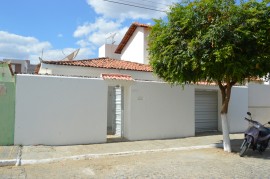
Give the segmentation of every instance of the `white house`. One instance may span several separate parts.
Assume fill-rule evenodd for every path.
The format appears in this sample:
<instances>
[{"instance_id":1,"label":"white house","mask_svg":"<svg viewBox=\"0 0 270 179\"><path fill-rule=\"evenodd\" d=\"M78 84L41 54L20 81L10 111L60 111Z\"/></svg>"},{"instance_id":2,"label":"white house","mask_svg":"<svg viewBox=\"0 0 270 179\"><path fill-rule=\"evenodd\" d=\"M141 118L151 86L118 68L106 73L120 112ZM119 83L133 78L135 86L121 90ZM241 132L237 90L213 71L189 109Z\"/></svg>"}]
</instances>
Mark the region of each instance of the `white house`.
<instances>
[{"instance_id":1,"label":"white house","mask_svg":"<svg viewBox=\"0 0 270 179\"><path fill-rule=\"evenodd\" d=\"M133 23L118 46L114 45L104 45L99 50L99 58L85 60L63 61L42 61L38 70L38 75L17 75L16 94L17 99L16 106L15 144L40 144L57 145L105 142L107 134L115 134L130 140L159 139L192 136L197 132L221 130L220 117L221 95L217 86L211 85L187 85L183 88L179 86L171 86L155 76L148 64L147 42L150 26L145 24ZM248 108L248 89L245 85L232 88L232 97L229 108L230 128L231 132L242 132L247 126L243 118ZM34 108L35 116L30 116L23 111ZM45 136L46 129L51 130L51 135ZM29 100L27 102L23 101L26 96ZM30 124L37 126L29 128ZM40 123L44 124L41 129ZM32 138L34 132L36 137Z\"/></svg>"}]
</instances>

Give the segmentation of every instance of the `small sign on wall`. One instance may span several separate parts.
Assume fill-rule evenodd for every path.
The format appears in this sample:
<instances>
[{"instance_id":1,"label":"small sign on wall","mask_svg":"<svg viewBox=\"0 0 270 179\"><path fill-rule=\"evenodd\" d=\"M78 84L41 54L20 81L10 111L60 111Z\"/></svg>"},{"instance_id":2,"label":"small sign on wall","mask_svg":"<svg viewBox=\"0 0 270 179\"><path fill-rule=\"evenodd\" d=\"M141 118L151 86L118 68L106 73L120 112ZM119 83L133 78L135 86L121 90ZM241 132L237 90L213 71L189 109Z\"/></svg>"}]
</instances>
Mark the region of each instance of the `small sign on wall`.
<instances>
[{"instance_id":1,"label":"small sign on wall","mask_svg":"<svg viewBox=\"0 0 270 179\"><path fill-rule=\"evenodd\" d=\"M0 84L0 96L2 96L6 94L7 90L4 84Z\"/></svg>"}]
</instances>

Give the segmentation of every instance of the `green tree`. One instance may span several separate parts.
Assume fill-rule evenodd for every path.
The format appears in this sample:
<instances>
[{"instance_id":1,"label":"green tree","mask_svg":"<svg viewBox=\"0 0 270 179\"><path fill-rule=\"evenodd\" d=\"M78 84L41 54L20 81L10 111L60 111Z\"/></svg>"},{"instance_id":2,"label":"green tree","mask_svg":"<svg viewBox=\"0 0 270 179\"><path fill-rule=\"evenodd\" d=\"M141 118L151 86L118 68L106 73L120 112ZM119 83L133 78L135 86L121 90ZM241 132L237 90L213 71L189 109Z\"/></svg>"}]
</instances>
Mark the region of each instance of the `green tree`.
<instances>
[{"instance_id":1,"label":"green tree","mask_svg":"<svg viewBox=\"0 0 270 179\"><path fill-rule=\"evenodd\" d=\"M260 78L269 76L270 66L270 10L269 1L264 0L260 1L241 1L239 4L232 0L195 0L187 2L175 4L167 14L167 20L155 20L155 25L153 26L149 36L149 49L150 63L154 71L159 77L172 84L193 84L203 81L211 83L215 82L219 86L222 96L222 104L221 113L224 147L225 151L231 152L227 115L232 86L238 83L242 83L251 78Z\"/></svg>"}]
</instances>

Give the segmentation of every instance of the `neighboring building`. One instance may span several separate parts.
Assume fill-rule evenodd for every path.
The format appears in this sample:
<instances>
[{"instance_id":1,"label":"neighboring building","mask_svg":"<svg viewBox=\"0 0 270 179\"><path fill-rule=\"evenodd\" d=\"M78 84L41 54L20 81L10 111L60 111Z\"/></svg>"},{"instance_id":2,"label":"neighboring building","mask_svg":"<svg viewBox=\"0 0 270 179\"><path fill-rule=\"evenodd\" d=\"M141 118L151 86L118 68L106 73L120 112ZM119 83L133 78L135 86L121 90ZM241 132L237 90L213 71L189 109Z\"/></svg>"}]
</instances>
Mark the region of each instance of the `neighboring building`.
<instances>
[{"instance_id":1,"label":"neighboring building","mask_svg":"<svg viewBox=\"0 0 270 179\"><path fill-rule=\"evenodd\" d=\"M30 74L34 73L34 70L36 65L34 65L30 64L30 60L26 60L14 59L3 59L4 62L10 62L12 70L15 74L26 73L32 73Z\"/></svg>"},{"instance_id":2,"label":"neighboring building","mask_svg":"<svg viewBox=\"0 0 270 179\"><path fill-rule=\"evenodd\" d=\"M0 145L13 145L14 141L14 132L15 112L15 82L14 75L12 71L11 66L8 62L4 62L0 61Z\"/></svg>"},{"instance_id":3,"label":"neighboring building","mask_svg":"<svg viewBox=\"0 0 270 179\"><path fill-rule=\"evenodd\" d=\"M13 82L14 80L14 74L12 70L11 64L10 64L7 62L0 61L0 82Z\"/></svg>"}]
</instances>

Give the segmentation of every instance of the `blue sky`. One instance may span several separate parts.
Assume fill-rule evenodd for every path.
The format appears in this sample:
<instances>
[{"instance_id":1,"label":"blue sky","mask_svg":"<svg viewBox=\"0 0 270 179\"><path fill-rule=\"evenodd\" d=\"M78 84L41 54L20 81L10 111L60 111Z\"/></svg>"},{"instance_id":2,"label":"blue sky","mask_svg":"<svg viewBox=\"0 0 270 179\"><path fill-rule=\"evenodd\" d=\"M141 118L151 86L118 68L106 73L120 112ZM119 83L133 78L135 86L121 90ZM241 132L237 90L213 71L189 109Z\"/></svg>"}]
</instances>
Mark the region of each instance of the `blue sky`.
<instances>
[{"instance_id":1,"label":"blue sky","mask_svg":"<svg viewBox=\"0 0 270 179\"><path fill-rule=\"evenodd\" d=\"M39 63L38 58L43 54L44 60L60 60L73 51L79 48L81 49L76 59L85 59L98 57L98 48L105 43L105 39L112 33L117 33L115 39L118 44L132 22L136 22L152 24L152 18L164 18L166 14L159 11L155 11L118 4L119 3L130 4L147 8L162 10L167 10L169 6L177 0L162 0L158 1L152 0L111 0L118 3L113 3L103 0L12 0L2 0L0 14L0 59L6 58L23 59L30 59L32 63Z\"/></svg>"}]
</instances>

